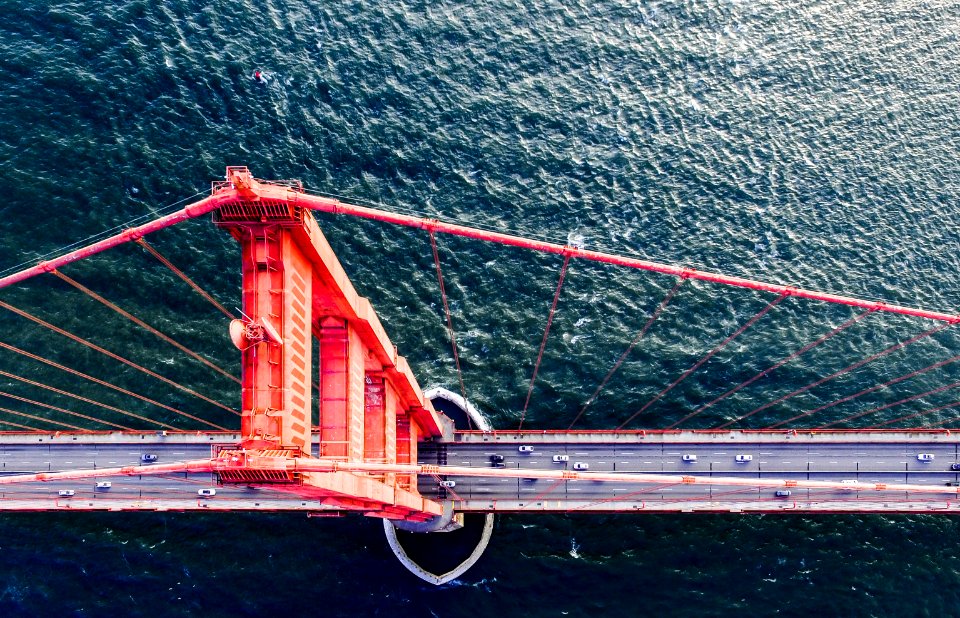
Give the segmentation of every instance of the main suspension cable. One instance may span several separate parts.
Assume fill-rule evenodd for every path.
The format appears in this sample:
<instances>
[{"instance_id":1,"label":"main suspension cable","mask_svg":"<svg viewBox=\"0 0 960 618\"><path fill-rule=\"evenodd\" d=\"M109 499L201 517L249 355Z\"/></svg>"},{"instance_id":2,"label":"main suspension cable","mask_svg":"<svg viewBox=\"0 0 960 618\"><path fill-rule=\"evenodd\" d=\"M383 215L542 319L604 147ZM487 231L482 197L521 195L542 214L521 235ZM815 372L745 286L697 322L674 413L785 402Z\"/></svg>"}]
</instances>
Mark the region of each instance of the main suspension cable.
<instances>
[{"instance_id":1,"label":"main suspension cable","mask_svg":"<svg viewBox=\"0 0 960 618\"><path fill-rule=\"evenodd\" d=\"M177 428L141 415L118 408L74 393L56 388L52 386L31 380L21 376L0 370L0 375L10 378L41 388L85 402L96 406L144 421L155 424L163 428L174 430Z\"/></svg>"},{"instance_id":2,"label":"main suspension cable","mask_svg":"<svg viewBox=\"0 0 960 618\"><path fill-rule=\"evenodd\" d=\"M235 319L234 315L200 286L196 283L180 269L175 266L172 262L157 251L142 238L139 238L136 242L175 274L215 307L229 319Z\"/></svg>"},{"instance_id":3,"label":"main suspension cable","mask_svg":"<svg viewBox=\"0 0 960 618\"><path fill-rule=\"evenodd\" d=\"M446 293L437 244L434 232L430 231L429 234L432 250L441 296L446 318L453 356L457 372L461 394L466 405L467 397L460 362L456 337ZM468 425L472 430L472 420L470 420L470 414L466 414L468 421Z\"/></svg>"},{"instance_id":4,"label":"main suspension cable","mask_svg":"<svg viewBox=\"0 0 960 618\"><path fill-rule=\"evenodd\" d=\"M549 312L546 326L529 386L518 429L522 429L525 416L531 397L534 385L542 359L544 350L555 313L565 276L568 269L571 256L569 254L565 254L558 282Z\"/></svg>"},{"instance_id":5,"label":"main suspension cable","mask_svg":"<svg viewBox=\"0 0 960 618\"><path fill-rule=\"evenodd\" d=\"M815 341L810 343L745 381L727 391L680 420L677 424L682 423L699 414L726 398L730 396L792 360L798 357L839 333L853 325L874 311L873 309L868 309L825 334Z\"/></svg>"},{"instance_id":6,"label":"main suspension cable","mask_svg":"<svg viewBox=\"0 0 960 618\"><path fill-rule=\"evenodd\" d=\"M4 308L68 338L114 359L136 370L151 376L171 386L205 401L215 406L239 416L239 412L201 394L140 365L105 349L65 330L55 326L29 313L0 300L0 307Z\"/></svg>"},{"instance_id":7,"label":"main suspension cable","mask_svg":"<svg viewBox=\"0 0 960 618\"><path fill-rule=\"evenodd\" d=\"M177 409L173 407L116 385L94 377L51 360L0 341L0 348L16 353L61 370L65 372L148 403L216 429L224 431L229 431L228 429Z\"/></svg>"},{"instance_id":8,"label":"main suspension cable","mask_svg":"<svg viewBox=\"0 0 960 618\"><path fill-rule=\"evenodd\" d=\"M583 405L577 416L573 420L566 430L571 430L576 423L582 416L586 410L596 398L611 378L621 366L637 343L644 337L646 333L653 323L659 316L676 293L685 280L681 277L666 295L642 328L606 375L593 393Z\"/></svg>"},{"instance_id":9,"label":"main suspension cable","mask_svg":"<svg viewBox=\"0 0 960 618\"><path fill-rule=\"evenodd\" d=\"M144 329L220 374L238 384L242 383L237 377L190 349L116 305L58 270L53 270L53 274L65 282Z\"/></svg>"},{"instance_id":10,"label":"main suspension cable","mask_svg":"<svg viewBox=\"0 0 960 618\"><path fill-rule=\"evenodd\" d=\"M749 328L786 298L788 294L782 294L769 303L707 354L675 380L650 400L639 410L616 428L617 431L621 430L635 418L641 414L681 382L694 372L728 344ZM668 430L679 423L674 423L667 428Z\"/></svg>"},{"instance_id":11,"label":"main suspension cable","mask_svg":"<svg viewBox=\"0 0 960 618\"><path fill-rule=\"evenodd\" d=\"M950 323L944 323L902 342L889 347L879 352L846 367L823 378L754 409L747 413L715 428L720 430L760 412L797 395L808 391L818 386L880 358L936 333L950 326ZM767 428L772 429L806 416L806 412L791 418L777 423Z\"/></svg>"}]
</instances>

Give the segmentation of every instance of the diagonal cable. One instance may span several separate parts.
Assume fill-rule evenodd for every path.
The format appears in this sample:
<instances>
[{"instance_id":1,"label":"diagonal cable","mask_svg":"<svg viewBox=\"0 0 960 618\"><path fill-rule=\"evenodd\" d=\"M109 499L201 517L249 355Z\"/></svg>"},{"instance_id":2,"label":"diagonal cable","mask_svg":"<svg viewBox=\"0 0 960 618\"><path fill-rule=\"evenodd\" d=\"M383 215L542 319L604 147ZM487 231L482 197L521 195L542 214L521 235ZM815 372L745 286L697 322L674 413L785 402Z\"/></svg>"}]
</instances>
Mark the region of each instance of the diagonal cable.
<instances>
[{"instance_id":1,"label":"diagonal cable","mask_svg":"<svg viewBox=\"0 0 960 618\"><path fill-rule=\"evenodd\" d=\"M197 284L188 276L154 248L147 243L143 238L139 238L136 242L186 283L227 317L232 320L235 316L207 292Z\"/></svg>"},{"instance_id":2,"label":"diagonal cable","mask_svg":"<svg viewBox=\"0 0 960 618\"><path fill-rule=\"evenodd\" d=\"M531 397L534 385L541 362L554 316L560 294L571 256L570 254L565 254L558 282L548 316L547 322L528 390L518 429L522 429L525 416Z\"/></svg>"},{"instance_id":3,"label":"diagonal cable","mask_svg":"<svg viewBox=\"0 0 960 618\"><path fill-rule=\"evenodd\" d=\"M705 410L749 385L790 361L800 356L856 323L875 310L868 309L825 334L815 341L810 343L745 381L727 391L699 408L675 424L680 424L701 413Z\"/></svg>"},{"instance_id":4,"label":"diagonal cable","mask_svg":"<svg viewBox=\"0 0 960 618\"><path fill-rule=\"evenodd\" d=\"M31 380L19 375L13 374L0 370L0 375L10 378L41 388L63 395L128 416L150 423L155 424L163 428L168 429L175 430L176 428L161 422L94 400L85 397L71 392L59 389L52 386Z\"/></svg>"},{"instance_id":5,"label":"diagonal cable","mask_svg":"<svg viewBox=\"0 0 960 618\"><path fill-rule=\"evenodd\" d=\"M761 406L737 418L720 425L715 429L722 429L732 424L743 420L763 410L834 379L839 376L854 370L875 360L905 347L915 342L932 335L950 326L950 323L944 323L902 342L889 347L879 352L846 367L815 382L785 395L775 400ZM768 427L770 430L808 415L806 412Z\"/></svg>"},{"instance_id":6,"label":"diagonal cable","mask_svg":"<svg viewBox=\"0 0 960 618\"><path fill-rule=\"evenodd\" d=\"M461 393L465 407L467 399L458 351L455 331L445 289L438 249L434 232L429 233L435 266L449 333L453 357L455 361ZM472 421L469 414L465 414L468 420L468 425L472 430Z\"/></svg>"},{"instance_id":7,"label":"diagonal cable","mask_svg":"<svg viewBox=\"0 0 960 618\"><path fill-rule=\"evenodd\" d=\"M78 282L59 271L54 269L53 274L65 282L144 329L220 374L238 384L242 383L239 379L227 371L153 327Z\"/></svg>"},{"instance_id":8,"label":"diagonal cable","mask_svg":"<svg viewBox=\"0 0 960 618\"><path fill-rule=\"evenodd\" d=\"M637 343L644 337L647 331L662 312L681 286L685 279L681 278L677 282L666 295L657 308L642 328L603 379L600 384L594 392L583 405L578 414L566 429L571 430L584 413L589 405L594 401L611 378L623 363Z\"/></svg>"},{"instance_id":9,"label":"diagonal cable","mask_svg":"<svg viewBox=\"0 0 960 618\"><path fill-rule=\"evenodd\" d=\"M788 296L784 294L779 296L768 304L734 332L685 372L678 378L649 401L644 406L625 421L617 428L617 431L621 430L635 418L646 410L715 355L718 352L760 319Z\"/></svg>"},{"instance_id":10,"label":"diagonal cable","mask_svg":"<svg viewBox=\"0 0 960 618\"><path fill-rule=\"evenodd\" d=\"M113 384L60 364L48 359L0 341L0 348L16 353L61 370L65 372L146 402L213 428L224 431L229 431L228 429L195 416L168 405Z\"/></svg>"},{"instance_id":11,"label":"diagonal cable","mask_svg":"<svg viewBox=\"0 0 960 618\"><path fill-rule=\"evenodd\" d=\"M55 326L29 313L0 300L0 307L4 308L83 345L108 356L136 370L151 376L171 386L194 396L220 408L239 416L239 412L201 394L142 366L92 343L61 328Z\"/></svg>"}]
</instances>

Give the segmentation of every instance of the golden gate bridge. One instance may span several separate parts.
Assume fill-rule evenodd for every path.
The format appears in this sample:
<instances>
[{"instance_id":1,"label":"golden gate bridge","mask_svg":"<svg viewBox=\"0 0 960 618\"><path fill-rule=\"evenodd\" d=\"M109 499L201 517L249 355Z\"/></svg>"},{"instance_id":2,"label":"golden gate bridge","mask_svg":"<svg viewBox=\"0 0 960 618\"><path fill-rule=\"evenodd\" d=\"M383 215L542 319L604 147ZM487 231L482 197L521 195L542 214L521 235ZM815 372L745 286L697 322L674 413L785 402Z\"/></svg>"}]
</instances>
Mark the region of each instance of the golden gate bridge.
<instances>
[{"instance_id":1,"label":"golden gate bridge","mask_svg":"<svg viewBox=\"0 0 960 618\"><path fill-rule=\"evenodd\" d=\"M757 429L732 429L735 425L951 327L960 315L759 281L552 242L352 204L307 192L298 181L259 181L246 167L228 167L225 179L213 183L210 195L171 213L1 276L0 289L49 273L240 387L237 409L6 301L0 308L110 360L219 411L215 422L190 406L174 405L54 360L35 347L31 350L0 340L0 347L25 367L43 366L67 375L79 392L3 370L0 376L75 404L66 407L1 390L14 407L0 407L0 422L13 429L0 433L0 510L304 510L317 515L364 513L415 531L451 530L462 526L464 513L571 511L604 512L960 512L960 440L941 421L906 429L888 428L959 405L957 401L850 429L836 428L960 386L951 382L836 419L822 413L956 363L960 354L939 360ZM437 235L452 235L560 256L562 262L517 428L491 428L469 403L461 369L460 354L437 243ZM575 259L672 276L675 281L565 429L532 429L524 425L570 264ZM393 344L369 301L358 294L311 212L351 216L425 231L429 240L460 393L421 389L409 364ZM575 428L662 316L683 284L692 280L755 291L771 299L616 426L604 431ZM73 263L126 243L137 243L229 319L229 335L241 356L239 378L60 270ZM850 306L858 313L751 376L712 396L666 427L639 429L635 422L707 362L784 303L793 299ZM764 404L740 411L708 430L684 429L685 424L872 315L885 312L935 324ZM151 233L207 214L240 245L241 309L236 316L143 238ZM102 388L132 403L123 408L94 398L93 390ZM94 481L78 494L75 485Z\"/></svg>"}]
</instances>

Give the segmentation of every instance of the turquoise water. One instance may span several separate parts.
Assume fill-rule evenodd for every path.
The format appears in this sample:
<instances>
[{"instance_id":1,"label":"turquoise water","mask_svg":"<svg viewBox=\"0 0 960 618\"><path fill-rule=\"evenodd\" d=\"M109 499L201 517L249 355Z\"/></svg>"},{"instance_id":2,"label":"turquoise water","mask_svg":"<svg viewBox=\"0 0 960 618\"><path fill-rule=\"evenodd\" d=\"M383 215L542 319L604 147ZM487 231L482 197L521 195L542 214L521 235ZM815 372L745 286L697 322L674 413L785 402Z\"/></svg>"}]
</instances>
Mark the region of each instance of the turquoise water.
<instances>
[{"instance_id":1,"label":"turquoise water","mask_svg":"<svg viewBox=\"0 0 960 618\"><path fill-rule=\"evenodd\" d=\"M362 3L129 1L32 3L13 0L0 27L0 58L6 79L0 94L0 163L4 171L0 271L203 193L228 165L246 165L263 178L301 178L309 189L393 209L683 265L941 310L960 310L957 229L960 156L960 12L954 4L931 2L614 2ZM957 523L944 517L503 517L488 554L459 584L436 589L421 585L392 561L376 520L306 520L295 515L15 515L0 524L4 615L247 615L312 611L335 615L523 615L750 614L952 615L958 600ZM440 247L469 396L500 428L517 425L559 270L561 259L441 236ZM674 282L667 277L574 262L569 271L524 427L565 428ZM324 215L319 221L361 293L368 297L423 384L456 385L428 239L419 232ZM772 299L766 295L689 282L577 426L605 429L619 424ZM66 273L230 369L239 366L221 315L138 248L129 246L65 269ZM850 309L789 299L634 421L631 427L663 427L855 315ZM236 388L48 276L0 293L10 302L233 406ZM690 421L688 427L713 427L932 326L926 321L877 314ZM956 354L958 338L950 329L752 417L743 426L762 427ZM239 304L238 257L234 242L204 219L148 239L229 308ZM222 423L231 417L7 314L1 339ZM173 413L152 410L4 351L0 368L178 424ZM822 423L958 380L951 365L823 412ZM860 420L862 426L950 403L958 396L949 390ZM57 405L80 406L10 379L2 390ZM36 407L1 396L3 407L43 415ZM955 407L921 418L950 425Z\"/></svg>"}]
</instances>

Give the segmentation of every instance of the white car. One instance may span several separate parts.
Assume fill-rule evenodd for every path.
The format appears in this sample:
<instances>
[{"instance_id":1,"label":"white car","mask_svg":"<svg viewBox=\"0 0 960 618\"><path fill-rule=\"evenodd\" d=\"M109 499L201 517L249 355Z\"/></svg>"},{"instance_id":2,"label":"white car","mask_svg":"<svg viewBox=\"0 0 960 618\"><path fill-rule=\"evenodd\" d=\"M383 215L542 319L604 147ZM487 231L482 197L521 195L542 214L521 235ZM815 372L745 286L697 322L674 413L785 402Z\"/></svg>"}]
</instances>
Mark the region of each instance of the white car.
<instances>
[{"instance_id":1,"label":"white car","mask_svg":"<svg viewBox=\"0 0 960 618\"><path fill-rule=\"evenodd\" d=\"M439 486L445 488L452 488L456 486L456 482L453 480L443 480L439 481Z\"/></svg>"},{"instance_id":2,"label":"white car","mask_svg":"<svg viewBox=\"0 0 960 618\"><path fill-rule=\"evenodd\" d=\"M699 457L695 454L686 454L682 455L682 461L687 462L697 462L698 458Z\"/></svg>"},{"instance_id":3,"label":"white car","mask_svg":"<svg viewBox=\"0 0 960 618\"><path fill-rule=\"evenodd\" d=\"M752 461L753 456L749 454L739 454L735 456L735 461L738 463L747 463Z\"/></svg>"},{"instance_id":4,"label":"white car","mask_svg":"<svg viewBox=\"0 0 960 618\"><path fill-rule=\"evenodd\" d=\"M558 454L553 456L552 461L555 463L565 462L569 461L569 455L562 454Z\"/></svg>"},{"instance_id":5,"label":"white car","mask_svg":"<svg viewBox=\"0 0 960 618\"><path fill-rule=\"evenodd\" d=\"M76 494L74 490L59 490L58 492L58 496L61 497L72 497Z\"/></svg>"},{"instance_id":6,"label":"white car","mask_svg":"<svg viewBox=\"0 0 960 618\"><path fill-rule=\"evenodd\" d=\"M530 445L522 445L518 447L518 451L521 452L532 452L534 451L534 447Z\"/></svg>"},{"instance_id":7,"label":"white car","mask_svg":"<svg viewBox=\"0 0 960 618\"><path fill-rule=\"evenodd\" d=\"M212 497L216 495L216 489L212 488L205 488L198 490L198 496L203 497Z\"/></svg>"},{"instance_id":8,"label":"white car","mask_svg":"<svg viewBox=\"0 0 960 618\"><path fill-rule=\"evenodd\" d=\"M934 454L928 453L919 453L917 456L917 460L923 462L929 462L934 461L935 457Z\"/></svg>"},{"instance_id":9,"label":"white car","mask_svg":"<svg viewBox=\"0 0 960 618\"><path fill-rule=\"evenodd\" d=\"M573 465L573 469L576 470L588 470L589 468L589 463L585 462L575 462Z\"/></svg>"},{"instance_id":10,"label":"white car","mask_svg":"<svg viewBox=\"0 0 960 618\"><path fill-rule=\"evenodd\" d=\"M112 483L109 481L99 481L101 482L96 482L95 487L95 489L109 489L112 487Z\"/></svg>"}]
</instances>

